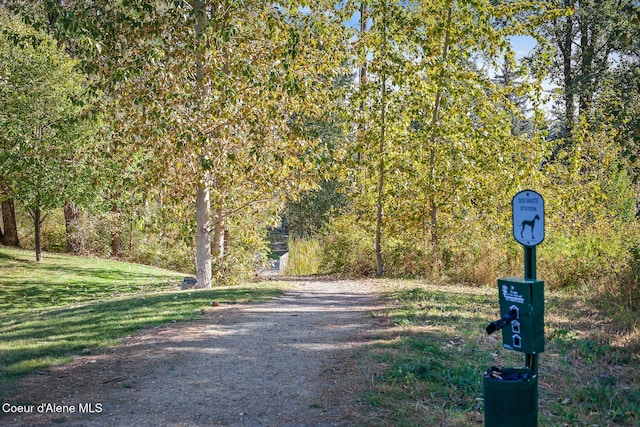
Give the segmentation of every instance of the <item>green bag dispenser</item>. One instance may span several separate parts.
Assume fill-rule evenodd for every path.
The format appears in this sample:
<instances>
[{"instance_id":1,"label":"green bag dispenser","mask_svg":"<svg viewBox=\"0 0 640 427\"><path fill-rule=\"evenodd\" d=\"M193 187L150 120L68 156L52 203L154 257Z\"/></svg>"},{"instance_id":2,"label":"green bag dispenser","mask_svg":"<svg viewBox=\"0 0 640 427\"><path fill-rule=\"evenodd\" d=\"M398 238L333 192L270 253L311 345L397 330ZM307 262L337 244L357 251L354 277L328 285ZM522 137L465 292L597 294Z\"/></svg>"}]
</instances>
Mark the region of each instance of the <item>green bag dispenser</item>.
<instances>
[{"instance_id":1,"label":"green bag dispenser","mask_svg":"<svg viewBox=\"0 0 640 427\"><path fill-rule=\"evenodd\" d=\"M504 314L515 311L515 317L509 324L502 329L503 348L529 354L538 354L544 352L544 282L537 280L528 280L516 277L498 279L500 312Z\"/></svg>"}]
</instances>

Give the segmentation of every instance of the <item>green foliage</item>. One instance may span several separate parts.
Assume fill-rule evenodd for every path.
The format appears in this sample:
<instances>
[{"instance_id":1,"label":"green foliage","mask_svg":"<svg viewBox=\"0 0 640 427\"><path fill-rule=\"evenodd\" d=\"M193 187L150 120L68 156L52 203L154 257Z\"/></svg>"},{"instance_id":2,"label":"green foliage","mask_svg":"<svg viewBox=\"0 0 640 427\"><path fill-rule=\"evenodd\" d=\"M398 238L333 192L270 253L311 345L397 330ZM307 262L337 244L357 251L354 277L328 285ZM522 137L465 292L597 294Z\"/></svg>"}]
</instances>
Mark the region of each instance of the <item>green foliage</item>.
<instances>
[{"instance_id":1,"label":"green foliage","mask_svg":"<svg viewBox=\"0 0 640 427\"><path fill-rule=\"evenodd\" d=\"M193 271L193 256L190 242L181 238L179 233L169 227L165 227L161 230L156 229L153 225L139 222L135 223L131 222L121 232L124 248L121 258L131 262L189 273ZM111 255L111 241L114 224L112 214L104 212L84 212L80 218L79 226L85 240L85 251L90 255L107 258ZM65 229L63 212L60 208L51 211L42 224L42 247L44 251L61 253L65 251L67 234ZM19 202L17 208L18 225L22 246L32 250L35 246L34 236L31 220ZM117 229L120 230L120 222Z\"/></svg>"},{"instance_id":2,"label":"green foliage","mask_svg":"<svg viewBox=\"0 0 640 427\"><path fill-rule=\"evenodd\" d=\"M471 230L456 230L455 234L448 236L445 240L443 252L443 262L446 275L453 281L470 284L493 285L498 277L514 275L522 275L522 257L513 252L521 252L519 245L513 243L508 239L500 238L501 236L483 234L481 230L475 229Z\"/></svg>"},{"instance_id":3,"label":"green foliage","mask_svg":"<svg viewBox=\"0 0 640 427\"><path fill-rule=\"evenodd\" d=\"M616 285L612 287L611 292L620 301L619 305L623 307L622 310L632 310L636 311L640 309L640 245L634 242L629 251L625 264L626 268L620 276L620 280Z\"/></svg>"},{"instance_id":4,"label":"green foliage","mask_svg":"<svg viewBox=\"0 0 640 427\"><path fill-rule=\"evenodd\" d=\"M545 281L550 286L590 289L602 288L610 286L618 280L627 263L627 257L637 238L637 232L627 234L631 229L621 233L619 229L602 225L602 227L582 229L580 233L564 232L556 232L545 241L545 246L540 248L538 266L539 276L544 277Z\"/></svg>"},{"instance_id":5,"label":"green foliage","mask_svg":"<svg viewBox=\"0 0 640 427\"><path fill-rule=\"evenodd\" d=\"M5 193L19 201L30 211L36 231L36 256L39 257L39 228L44 217L49 211L64 204L66 200L72 198L91 199L92 168L90 163L94 122L87 105L91 100L86 91L87 81L76 69L76 64L54 40L44 32L37 31L23 24L19 18L8 14L3 8L0 12L0 26L4 29L0 34L0 129L0 177Z\"/></svg>"},{"instance_id":6,"label":"green foliage","mask_svg":"<svg viewBox=\"0 0 640 427\"><path fill-rule=\"evenodd\" d=\"M341 213L345 208L348 203L345 192L340 188L340 184L334 180L329 181L323 181L317 189L306 192L301 195L299 200L287 202L283 215L290 235L296 237L307 237L320 234L329 223L332 217Z\"/></svg>"},{"instance_id":7,"label":"green foliage","mask_svg":"<svg viewBox=\"0 0 640 427\"><path fill-rule=\"evenodd\" d=\"M354 202L353 212L363 228L371 228L375 220L377 234L383 233L382 251L386 260L396 259L392 246L415 245L417 251L429 256L432 272L440 275L442 246L447 235L460 229L464 218L478 218L478 223L501 224L505 217L498 208L520 187L536 182L539 174L537 167L544 158L547 146L541 133L532 128L527 132L512 130L513 117L525 118L515 101L526 95L536 98L536 83L525 77L526 69L515 62L506 37L529 29L527 14L537 15L536 6L529 2L511 2L503 7L487 1L458 3L449 1L394 3L384 2L367 3L367 18L372 20L370 30L360 35L355 45L359 65L366 69L368 75L354 88L352 118L357 129L352 151L357 154L346 175ZM512 72L511 78L498 84L487 78L487 70L478 67L479 57L487 67L506 62ZM399 244L391 243L397 236L421 236ZM373 218L378 211L383 218ZM385 265L387 274L393 269Z\"/></svg>"},{"instance_id":8,"label":"green foliage","mask_svg":"<svg viewBox=\"0 0 640 427\"><path fill-rule=\"evenodd\" d=\"M431 271L431 259L432 247L425 242L425 240L408 233L389 235L383 254L385 262L385 273L392 277L403 277L407 278L426 277L430 275Z\"/></svg>"},{"instance_id":9,"label":"green foliage","mask_svg":"<svg viewBox=\"0 0 640 427\"><path fill-rule=\"evenodd\" d=\"M61 209L55 209L46 217L42 224L41 230L42 238L42 249L51 252L64 252L66 245L66 237L63 213ZM19 201L16 207L17 218L20 241L23 248L35 249L35 240L33 222L26 211L22 207Z\"/></svg>"},{"instance_id":10,"label":"green foliage","mask_svg":"<svg viewBox=\"0 0 640 427\"><path fill-rule=\"evenodd\" d=\"M2 11L0 17L4 29L0 36L0 97L2 99L0 121L2 151L0 157L3 183L17 199L21 200L29 209L42 208L53 208L62 204L65 196L84 188L83 184L88 170L84 155L90 148L87 122L83 116L86 112L82 105L87 99L84 92L84 79L75 69L75 63L53 39L45 34L28 28Z\"/></svg>"},{"instance_id":11,"label":"green foliage","mask_svg":"<svg viewBox=\"0 0 640 427\"><path fill-rule=\"evenodd\" d=\"M219 286L238 285L255 275L256 271L265 267L264 263L268 258L269 253L266 224L272 216L269 212L242 211L232 217L228 217L228 249L221 258L215 260L213 283Z\"/></svg>"},{"instance_id":12,"label":"green foliage","mask_svg":"<svg viewBox=\"0 0 640 427\"><path fill-rule=\"evenodd\" d=\"M143 231L136 230L133 230L133 236L124 235L125 243L129 238L130 247L128 247L122 257L128 261L151 266L170 269L176 271L193 274L193 255L191 247L183 241L170 238L170 237Z\"/></svg>"},{"instance_id":13,"label":"green foliage","mask_svg":"<svg viewBox=\"0 0 640 427\"><path fill-rule=\"evenodd\" d=\"M373 243L373 235L367 233L360 228L354 226L351 218L345 215L333 221L330 225L328 234L323 239L323 247L321 272L338 273L357 276L372 276L376 273L375 255Z\"/></svg>"},{"instance_id":14,"label":"green foliage","mask_svg":"<svg viewBox=\"0 0 640 427\"><path fill-rule=\"evenodd\" d=\"M297 2L231 4L224 15L216 12L214 3L184 2L141 0L117 3L98 1L88 10L82 2L30 2L10 0L3 9L2 52L0 134L0 179L13 188L22 210L36 199L52 208L78 197L100 213L82 216L89 251L107 257L113 234L122 236L126 258L190 271L194 238L193 194L200 185L210 186L214 211L228 232L227 252L214 262L216 283L235 283L252 273L267 251L263 231L289 199L285 213L294 236L320 236L322 257L318 271L370 276L375 273L375 231L383 233L381 252L387 276L442 277L469 283L491 283L500 275L521 274L521 249L510 239L510 196L525 187L541 191L547 203L547 239L539 249L540 275L552 287L599 289L635 307L638 270L636 240L638 77L636 31L638 7L632 2L583 3L567 14L558 12L562 2L494 1L369 2L365 6L365 31L359 33L343 24L362 3L319 1L301 11ZM554 69L549 78L561 83L561 30L570 21L572 84L562 89L576 95L580 110L569 139L549 141L544 132L552 125L541 118L543 70ZM101 100L103 149L83 137L88 129L85 90L89 84ZM507 37L529 33L540 42L536 57L518 64ZM44 244L50 249L62 248L63 226L45 222ZM358 85L349 85L350 73L358 65L364 73ZM18 9L37 31L4 12ZM620 53L619 66L612 69L606 51ZM91 76L89 82L77 73L78 66ZM62 45L76 57L73 61L62 53ZM500 65L503 76L488 78ZM595 36L581 41L583 30ZM47 132L33 132L43 122ZM35 85L29 75L42 75Z\"/></svg>"}]
</instances>

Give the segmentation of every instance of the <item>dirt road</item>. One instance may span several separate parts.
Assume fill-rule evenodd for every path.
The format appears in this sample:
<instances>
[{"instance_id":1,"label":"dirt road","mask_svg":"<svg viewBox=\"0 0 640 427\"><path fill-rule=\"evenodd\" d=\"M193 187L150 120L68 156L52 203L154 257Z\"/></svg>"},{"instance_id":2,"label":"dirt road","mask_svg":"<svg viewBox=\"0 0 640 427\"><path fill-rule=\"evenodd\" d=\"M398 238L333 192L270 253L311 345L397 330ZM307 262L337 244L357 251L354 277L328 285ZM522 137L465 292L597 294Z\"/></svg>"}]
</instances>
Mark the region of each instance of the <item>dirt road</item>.
<instances>
[{"instance_id":1,"label":"dirt road","mask_svg":"<svg viewBox=\"0 0 640 427\"><path fill-rule=\"evenodd\" d=\"M377 308L372 285L364 282L320 281L292 282L292 289L280 298L269 303L210 307L198 321L171 324L139 333L104 354L82 356L70 364L34 374L21 382L18 395L11 398L10 404L30 412L13 414L0 418L0 424L16 425L115 426L335 426L358 425L357 392L364 382L358 375L357 349L365 345L375 322L367 313Z\"/></svg>"}]
</instances>

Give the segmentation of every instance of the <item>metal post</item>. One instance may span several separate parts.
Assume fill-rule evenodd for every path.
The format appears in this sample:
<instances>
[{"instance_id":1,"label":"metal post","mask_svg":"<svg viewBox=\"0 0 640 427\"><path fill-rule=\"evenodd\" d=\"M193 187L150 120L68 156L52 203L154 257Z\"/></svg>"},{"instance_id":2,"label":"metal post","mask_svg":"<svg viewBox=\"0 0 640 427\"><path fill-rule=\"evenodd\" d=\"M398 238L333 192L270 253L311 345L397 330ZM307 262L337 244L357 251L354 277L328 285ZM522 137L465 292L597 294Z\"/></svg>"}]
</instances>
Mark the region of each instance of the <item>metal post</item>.
<instances>
[{"instance_id":1,"label":"metal post","mask_svg":"<svg viewBox=\"0 0 640 427\"><path fill-rule=\"evenodd\" d=\"M536 280L536 246L530 247L524 246L524 276L525 280ZM525 354L525 367L529 368L533 372L537 375L538 369L538 354Z\"/></svg>"},{"instance_id":2,"label":"metal post","mask_svg":"<svg viewBox=\"0 0 640 427\"><path fill-rule=\"evenodd\" d=\"M524 276L525 280L536 280L536 246L530 247L524 246Z\"/></svg>"}]
</instances>

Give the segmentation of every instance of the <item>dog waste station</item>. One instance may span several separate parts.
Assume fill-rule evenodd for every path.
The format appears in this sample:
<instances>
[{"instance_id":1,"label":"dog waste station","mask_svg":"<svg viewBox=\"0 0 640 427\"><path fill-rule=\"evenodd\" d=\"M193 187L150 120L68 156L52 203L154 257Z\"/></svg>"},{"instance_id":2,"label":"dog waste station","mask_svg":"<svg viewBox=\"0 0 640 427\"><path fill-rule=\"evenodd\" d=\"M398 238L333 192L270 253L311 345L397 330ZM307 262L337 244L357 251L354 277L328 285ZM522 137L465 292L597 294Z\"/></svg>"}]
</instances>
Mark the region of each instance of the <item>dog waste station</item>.
<instances>
[{"instance_id":1,"label":"dog waste station","mask_svg":"<svg viewBox=\"0 0 640 427\"><path fill-rule=\"evenodd\" d=\"M498 292L500 312L501 317L487 326L485 331L489 334L502 329L503 345L504 349L525 353L524 368L505 368L491 367L485 372L483 380L484 408L485 427L507 426L516 427L538 426L538 355L544 351L544 282L536 279L536 246L544 240L544 201L541 195L531 190L524 190L515 195L512 202L513 236L524 248L524 277L512 277L498 279Z\"/></svg>"}]
</instances>

